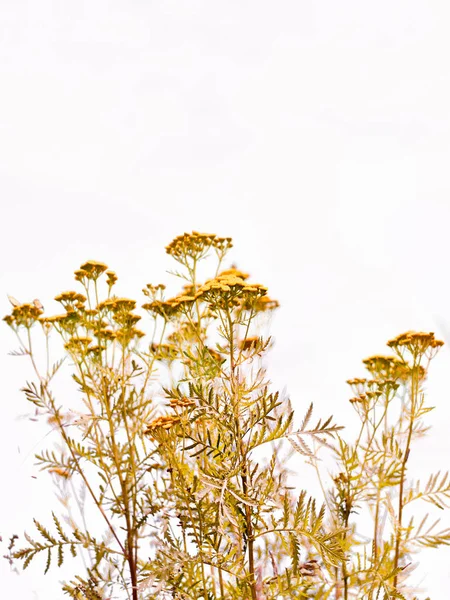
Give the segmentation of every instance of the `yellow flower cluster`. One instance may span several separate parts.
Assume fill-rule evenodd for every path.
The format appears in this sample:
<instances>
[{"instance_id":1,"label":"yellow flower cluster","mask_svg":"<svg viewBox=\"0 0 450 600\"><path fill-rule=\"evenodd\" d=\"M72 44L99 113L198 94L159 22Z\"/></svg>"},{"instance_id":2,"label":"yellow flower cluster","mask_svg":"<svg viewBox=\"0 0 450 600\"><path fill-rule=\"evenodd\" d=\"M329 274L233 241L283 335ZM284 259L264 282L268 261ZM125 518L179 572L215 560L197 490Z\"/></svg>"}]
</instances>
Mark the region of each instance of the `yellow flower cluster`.
<instances>
[{"instance_id":1,"label":"yellow flower cluster","mask_svg":"<svg viewBox=\"0 0 450 600\"><path fill-rule=\"evenodd\" d=\"M370 391L366 391L365 393L361 393L354 397L350 399L351 404L352 403L360 403L364 404L369 402L370 401L378 398L382 395L382 391L380 390L372 390Z\"/></svg>"},{"instance_id":2,"label":"yellow flower cluster","mask_svg":"<svg viewBox=\"0 0 450 600\"><path fill-rule=\"evenodd\" d=\"M233 266L229 269L225 270L220 273L219 277L223 277L232 276L237 277L241 279L246 280L249 278L249 274L242 271Z\"/></svg>"},{"instance_id":3,"label":"yellow flower cluster","mask_svg":"<svg viewBox=\"0 0 450 600\"><path fill-rule=\"evenodd\" d=\"M399 335L387 343L388 346L394 349L397 353L401 354L402 350L406 349L414 356L419 356L424 354L428 351L436 349L436 350L443 346L444 342L440 340L435 339L433 332L421 332L409 331Z\"/></svg>"},{"instance_id":4,"label":"yellow flower cluster","mask_svg":"<svg viewBox=\"0 0 450 600\"><path fill-rule=\"evenodd\" d=\"M98 304L97 309L100 310L107 310L113 313L124 312L128 312L134 310L136 306L136 301L128 298L122 298L114 297L103 301Z\"/></svg>"},{"instance_id":5,"label":"yellow flower cluster","mask_svg":"<svg viewBox=\"0 0 450 600\"><path fill-rule=\"evenodd\" d=\"M136 301L128 298L120 297L112 297L99 303L97 307L97 311L104 314L111 314L112 318L121 328L114 330L108 327L106 322L99 322L102 327L98 328L96 335L102 339L111 341L116 340L124 346L135 337L143 337L145 334L134 326L141 320L141 317L131 312L136 306Z\"/></svg>"},{"instance_id":6,"label":"yellow flower cluster","mask_svg":"<svg viewBox=\"0 0 450 600\"><path fill-rule=\"evenodd\" d=\"M134 327L124 327L119 329L114 332L115 338L119 343L125 347L132 339L137 338L141 338L145 336L144 332Z\"/></svg>"},{"instance_id":7,"label":"yellow flower cluster","mask_svg":"<svg viewBox=\"0 0 450 600\"><path fill-rule=\"evenodd\" d=\"M185 292L180 295L168 300L154 300L153 302L142 305L144 309L159 315L164 318L169 319L184 310L188 308L197 300L202 300L207 302L216 307L235 306L241 303L254 303L263 297L267 293L267 288L259 284L247 284L244 279L234 274L234 269L232 273L223 273L213 279L209 280L203 285L202 285L194 295L192 286L185 286Z\"/></svg>"},{"instance_id":8,"label":"yellow flower cluster","mask_svg":"<svg viewBox=\"0 0 450 600\"><path fill-rule=\"evenodd\" d=\"M360 395L355 397L350 398L349 401L354 404L357 403L359 403L364 404L367 400L366 396L363 394Z\"/></svg>"},{"instance_id":9,"label":"yellow flower cluster","mask_svg":"<svg viewBox=\"0 0 450 600\"><path fill-rule=\"evenodd\" d=\"M116 338L116 334L115 333L111 328L107 327L101 327L95 330L95 335L98 339L108 341L112 341Z\"/></svg>"},{"instance_id":10,"label":"yellow flower cluster","mask_svg":"<svg viewBox=\"0 0 450 600\"><path fill-rule=\"evenodd\" d=\"M259 296L255 300L254 296L250 296L248 299L244 299L241 307L247 310L252 310L256 312L263 312L275 309L279 307L279 301L272 299L266 295L267 288L258 284L254 284L253 286L246 284L245 291L253 291L252 288L258 288L265 291L264 295ZM238 280L246 281L249 277L249 274L241 271L234 267L227 270L222 271L216 279L217 281L225 283Z\"/></svg>"},{"instance_id":11,"label":"yellow flower cluster","mask_svg":"<svg viewBox=\"0 0 450 600\"><path fill-rule=\"evenodd\" d=\"M75 278L77 281L92 280L97 280L100 275L104 272L108 270L107 265L101 262L90 260L80 266L79 270L75 271Z\"/></svg>"},{"instance_id":12,"label":"yellow flower cluster","mask_svg":"<svg viewBox=\"0 0 450 600\"><path fill-rule=\"evenodd\" d=\"M147 424L147 428L144 432L145 434L150 435L159 429L169 430L172 426L176 424L180 421L180 417L173 415L168 415L164 416L161 416L154 419L149 423Z\"/></svg>"},{"instance_id":13,"label":"yellow flower cluster","mask_svg":"<svg viewBox=\"0 0 450 600\"><path fill-rule=\"evenodd\" d=\"M160 284L154 285L149 283L146 286L142 291L144 295L148 297L153 301L157 299L161 299L162 298L162 294L165 289L166 286L164 284Z\"/></svg>"},{"instance_id":14,"label":"yellow flower cluster","mask_svg":"<svg viewBox=\"0 0 450 600\"><path fill-rule=\"evenodd\" d=\"M228 305L232 305L236 306L241 303L250 303L255 301L267 293L267 288L259 284L248 284L241 278L235 275L221 275L208 281L202 286L198 290L195 297L203 300L209 303L214 307L223 308Z\"/></svg>"},{"instance_id":15,"label":"yellow flower cluster","mask_svg":"<svg viewBox=\"0 0 450 600\"><path fill-rule=\"evenodd\" d=\"M192 259L197 260L205 255L210 248L214 248L218 253L223 253L232 247L232 238L221 238L214 234L201 233L194 231L191 233L185 233L175 238L166 248L166 252L181 262L185 261L188 257Z\"/></svg>"},{"instance_id":16,"label":"yellow flower cluster","mask_svg":"<svg viewBox=\"0 0 450 600\"><path fill-rule=\"evenodd\" d=\"M44 318L40 320L52 325L61 333L63 331L71 336L75 336L76 333L81 323L82 319L80 313L73 309L67 306L67 312L64 314L55 315ZM82 337L81 335L76 337Z\"/></svg>"},{"instance_id":17,"label":"yellow flower cluster","mask_svg":"<svg viewBox=\"0 0 450 600\"><path fill-rule=\"evenodd\" d=\"M408 369L408 365L402 360L394 356L374 355L367 358L362 361L370 373L375 377L381 377L389 379L397 379L403 377L405 373L405 369Z\"/></svg>"},{"instance_id":18,"label":"yellow flower cluster","mask_svg":"<svg viewBox=\"0 0 450 600\"><path fill-rule=\"evenodd\" d=\"M80 353L84 353L87 349L89 345L92 341L92 338L88 337L74 337L69 339L69 340L64 346L66 350L75 354Z\"/></svg>"},{"instance_id":19,"label":"yellow flower cluster","mask_svg":"<svg viewBox=\"0 0 450 600\"><path fill-rule=\"evenodd\" d=\"M56 324L61 322L68 318L67 317L67 312L63 314L54 315L47 317L44 318L46 319L41 318L41 321L44 321L51 324Z\"/></svg>"},{"instance_id":20,"label":"yellow flower cluster","mask_svg":"<svg viewBox=\"0 0 450 600\"><path fill-rule=\"evenodd\" d=\"M347 384L349 384L352 388L355 394L359 395L364 393L367 381L367 379L363 378L355 378L347 380Z\"/></svg>"},{"instance_id":21,"label":"yellow flower cluster","mask_svg":"<svg viewBox=\"0 0 450 600\"><path fill-rule=\"evenodd\" d=\"M73 291L68 291L58 294L55 298L55 300L61 303L66 310L67 311L77 309L84 309L84 305L87 299L83 294Z\"/></svg>"},{"instance_id":22,"label":"yellow flower cluster","mask_svg":"<svg viewBox=\"0 0 450 600\"><path fill-rule=\"evenodd\" d=\"M9 326L14 327L23 326L27 328L31 327L41 316L43 313L43 309L35 303L25 303L14 306L10 315L6 315L3 319Z\"/></svg>"},{"instance_id":23,"label":"yellow flower cluster","mask_svg":"<svg viewBox=\"0 0 450 600\"><path fill-rule=\"evenodd\" d=\"M107 270L105 273L107 277L107 284L110 288L111 287L117 282L118 278L115 272L111 270Z\"/></svg>"},{"instance_id":24,"label":"yellow flower cluster","mask_svg":"<svg viewBox=\"0 0 450 600\"><path fill-rule=\"evenodd\" d=\"M191 305L195 301L195 297L182 295L165 301L161 300L155 300L150 303L146 303L142 305L143 309L167 319L172 318L187 306Z\"/></svg>"}]
</instances>

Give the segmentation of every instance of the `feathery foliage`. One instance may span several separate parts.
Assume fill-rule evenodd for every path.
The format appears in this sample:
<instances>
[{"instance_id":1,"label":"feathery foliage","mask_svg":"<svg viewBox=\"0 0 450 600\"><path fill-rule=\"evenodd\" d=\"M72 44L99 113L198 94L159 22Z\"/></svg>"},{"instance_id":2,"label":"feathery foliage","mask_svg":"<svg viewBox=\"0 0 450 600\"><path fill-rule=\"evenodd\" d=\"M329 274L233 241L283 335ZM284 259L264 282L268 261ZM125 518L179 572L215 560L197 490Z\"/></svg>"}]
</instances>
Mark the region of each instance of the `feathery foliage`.
<instances>
[{"instance_id":1,"label":"feathery foliage","mask_svg":"<svg viewBox=\"0 0 450 600\"><path fill-rule=\"evenodd\" d=\"M22 389L36 416L45 417L59 438L59 444L36 454L37 465L55 479L63 516L53 513L51 529L34 520L37 533L16 550L16 537L11 538L7 560L22 560L24 568L41 556L46 573L54 562L60 567L69 555L83 555L85 571L63 585L63 592L71 598L94 600L113 598L145 599L268 600L288 598L343 599L414 598L406 585L409 555L419 548L450 544L450 530L429 524L426 515L417 526L412 518L406 523L407 506L420 499L441 510L448 506L450 491L449 475L433 474L425 484L407 481L407 463L413 441L427 431L422 421L428 410L422 388L429 362L441 344L432 334L409 332L388 342L396 356L371 358L364 361L371 378L350 380L355 396L351 399L362 425L355 443L346 442L331 418L315 420L311 403L297 426L290 400L271 390L262 361L272 341L266 333L271 314L278 306L262 284L249 282L249 275L235 268L222 268L232 239L194 232L176 237L166 250L179 264L174 274L186 282L176 297L166 298L164 285L147 284L142 292L147 299L138 315L136 300L114 295L117 275L101 262L87 261L74 273L81 290L57 294L63 313L47 317L39 300L22 304L14 300L12 312L4 319L17 335L21 347L14 354L30 358L37 377ZM315 467L325 490L323 504L293 485L288 459L296 451ZM78 406L58 401L53 390L54 379L69 371L78 391ZM334 453L339 470L326 484L320 471L319 449ZM369 543L361 543L356 520L364 509L373 519L373 532ZM198 281L198 264L207 257L215 259L211 279ZM63 341L65 357L50 366L50 349L56 338ZM47 352L46 369L40 371L35 349L39 335ZM80 518L75 519L71 506L77 504Z\"/></svg>"}]
</instances>

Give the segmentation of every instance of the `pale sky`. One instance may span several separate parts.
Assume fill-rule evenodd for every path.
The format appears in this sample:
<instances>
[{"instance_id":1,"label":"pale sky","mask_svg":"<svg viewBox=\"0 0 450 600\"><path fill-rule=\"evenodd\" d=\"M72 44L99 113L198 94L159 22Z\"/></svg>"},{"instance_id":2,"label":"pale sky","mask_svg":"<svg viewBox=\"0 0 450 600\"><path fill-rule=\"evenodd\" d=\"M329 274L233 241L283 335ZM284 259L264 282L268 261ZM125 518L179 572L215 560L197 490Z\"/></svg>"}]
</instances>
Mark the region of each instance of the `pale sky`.
<instances>
[{"instance_id":1,"label":"pale sky","mask_svg":"<svg viewBox=\"0 0 450 600\"><path fill-rule=\"evenodd\" d=\"M233 259L280 300L281 308L271 326L276 345L267 364L275 388L286 389L301 414L313 400L318 415L333 413L343 425L350 417L346 379L363 374L360 361L369 354L386 351L385 341L408 329L431 330L442 336L441 324L450 323L449 238L450 208L450 5L444 0L356 0L202 1L3 0L0 10L0 168L3 210L1 237L0 307L9 312L7 292L25 302L37 297L56 310L53 295L72 286L72 271L88 258L104 261L119 274L121 293L138 298L144 283L169 280L165 271L173 267L163 248L178 234L196 229L234 238ZM39 515L48 524L53 491L33 466L33 454L45 443L43 429L17 417L29 408L19 390L29 373L23 359L6 356L16 342L4 324L0 352L3 387L3 408L0 437L4 486L0 502L0 536L31 529L32 518ZM432 365L428 385L434 430L422 450L422 460L435 470L450 468L449 349L443 349ZM26 600L60 600L57 570L42 579L42 560L19 577L10 574L6 561L0 563L2 593ZM421 554L420 579L432 597L442 598L450 583L450 551L440 550ZM450 510L442 523L450 525Z\"/></svg>"}]
</instances>

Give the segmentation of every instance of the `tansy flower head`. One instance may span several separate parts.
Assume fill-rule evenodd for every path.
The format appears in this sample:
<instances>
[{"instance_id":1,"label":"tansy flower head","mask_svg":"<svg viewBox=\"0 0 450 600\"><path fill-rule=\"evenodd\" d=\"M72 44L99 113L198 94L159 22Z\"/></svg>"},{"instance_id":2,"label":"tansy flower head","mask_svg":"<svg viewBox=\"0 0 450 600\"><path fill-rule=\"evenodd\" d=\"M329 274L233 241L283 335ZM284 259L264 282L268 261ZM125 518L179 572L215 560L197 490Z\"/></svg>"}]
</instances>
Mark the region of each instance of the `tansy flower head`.
<instances>
[{"instance_id":1,"label":"tansy flower head","mask_svg":"<svg viewBox=\"0 0 450 600\"><path fill-rule=\"evenodd\" d=\"M185 261L188 257L195 260L202 258L212 246L213 242L216 238L215 234L200 233L195 231L191 233L185 233L182 235L176 237L166 248L166 252L181 262Z\"/></svg>"},{"instance_id":2,"label":"tansy flower head","mask_svg":"<svg viewBox=\"0 0 450 600\"><path fill-rule=\"evenodd\" d=\"M143 309L163 317L165 320L169 320L181 312L185 312L195 301L195 297L182 294L166 301L154 300L153 302L142 305Z\"/></svg>"},{"instance_id":3,"label":"tansy flower head","mask_svg":"<svg viewBox=\"0 0 450 600\"><path fill-rule=\"evenodd\" d=\"M105 273L107 277L107 284L110 288L111 287L117 282L118 278L115 272L111 270L107 270Z\"/></svg>"},{"instance_id":4,"label":"tansy flower head","mask_svg":"<svg viewBox=\"0 0 450 600\"><path fill-rule=\"evenodd\" d=\"M128 298L114 298L112 300L113 302L112 306L113 312L123 311L127 312L128 311L134 310L136 306L136 301Z\"/></svg>"},{"instance_id":5,"label":"tansy flower head","mask_svg":"<svg viewBox=\"0 0 450 600\"><path fill-rule=\"evenodd\" d=\"M114 313L121 312L128 312L132 310L136 307L136 301L128 298L123 298L113 297L99 303L97 309L101 310L105 308L109 310Z\"/></svg>"},{"instance_id":6,"label":"tansy flower head","mask_svg":"<svg viewBox=\"0 0 450 600\"><path fill-rule=\"evenodd\" d=\"M16 326L23 326L27 328L31 327L39 318L44 311L33 303L24 303L13 307L11 315L7 315L3 320L9 325L13 327Z\"/></svg>"},{"instance_id":7,"label":"tansy flower head","mask_svg":"<svg viewBox=\"0 0 450 600\"><path fill-rule=\"evenodd\" d=\"M208 280L205 284L201 286L195 295L195 298L203 300L207 302L214 308L224 308L227 306L236 306L242 303L251 303L266 294L267 288L259 284L248 284L241 278L231 274L229 275L220 275L214 279Z\"/></svg>"},{"instance_id":8,"label":"tansy flower head","mask_svg":"<svg viewBox=\"0 0 450 600\"><path fill-rule=\"evenodd\" d=\"M68 308L66 314L63 318L59 318L54 321L55 328L59 328L67 333L72 336L74 336L80 324L82 319L79 313L74 310Z\"/></svg>"},{"instance_id":9,"label":"tansy flower head","mask_svg":"<svg viewBox=\"0 0 450 600\"><path fill-rule=\"evenodd\" d=\"M92 338L88 337L84 337L80 336L81 337L74 337L70 338L68 342L64 345L65 349L76 354L79 353L84 353L87 349L89 345L92 341Z\"/></svg>"},{"instance_id":10,"label":"tansy flower head","mask_svg":"<svg viewBox=\"0 0 450 600\"><path fill-rule=\"evenodd\" d=\"M387 345L392 348L402 357L404 350L409 351L414 358L419 357L426 353L430 359L445 342L435 339L433 332L422 332L408 331L387 342Z\"/></svg>"},{"instance_id":11,"label":"tansy flower head","mask_svg":"<svg viewBox=\"0 0 450 600\"><path fill-rule=\"evenodd\" d=\"M407 365L404 361L395 356L373 355L363 360L363 363L366 367L373 377L379 377L391 379L395 379L400 377L404 369Z\"/></svg>"},{"instance_id":12,"label":"tansy flower head","mask_svg":"<svg viewBox=\"0 0 450 600\"><path fill-rule=\"evenodd\" d=\"M408 383L413 377L417 377L418 381L424 381L427 376L427 371L423 365L418 365L412 366L406 362L402 364L399 364L396 371L394 375L395 379L404 384Z\"/></svg>"},{"instance_id":13,"label":"tansy flower head","mask_svg":"<svg viewBox=\"0 0 450 600\"><path fill-rule=\"evenodd\" d=\"M66 291L59 294L55 297L55 300L61 303L66 309L75 307L79 309L83 307L87 299L83 294L73 291Z\"/></svg>"},{"instance_id":14,"label":"tansy flower head","mask_svg":"<svg viewBox=\"0 0 450 600\"><path fill-rule=\"evenodd\" d=\"M141 320L141 316L131 313L127 312L123 313L119 312L114 314L113 318L115 322L125 328L129 328L135 326L138 321Z\"/></svg>"},{"instance_id":15,"label":"tansy flower head","mask_svg":"<svg viewBox=\"0 0 450 600\"><path fill-rule=\"evenodd\" d=\"M219 274L218 278L226 277L228 276L232 276L237 277L243 280L244 280L248 279L249 275L248 273L241 271L235 267L233 265L231 268L223 271Z\"/></svg>"},{"instance_id":16,"label":"tansy flower head","mask_svg":"<svg viewBox=\"0 0 450 600\"><path fill-rule=\"evenodd\" d=\"M209 250L213 248L222 259L228 249L232 248L232 241L230 237L222 238L214 234L202 233L194 231L191 233L185 233L175 238L166 248L166 252L171 255L182 264L186 264L187 259L198 260L206 256Z\"/></svg>"},{"instance_id":17,"label":"tansy flower head","mask_svg":"<svg viewBox=\"0 0 450 600\"><path fill-rule=\"evenodd\" d=\"M143 432L148 435L152 435L154 433L159 429L168 430L176 424L180 422L180 417L173 415L168 415L164 416L161 416L154 419L151 422L147 424L147 429Z\"/></svg>"},{"instance_id":18,"label":"tansy flower head","mask_svg":"<svg viewBox=\"0 0 450 600\"><path fill-rule=\"evenodd\" d=\"M67 313L63 314L60 314L47 317L40 319L43 321L47 323L54 324L58 323L62 321L67 317Z\"/></svg>"},{"instance_id":19,"label":"tansy flower head","mask_svg":"<svg viewBox=\"0 0 450 600\"><path fill-rule=\"evenodd\" d=\"M351 397L349 401L354 404L361 403L359 404L364 404L367 402L368 398L365 394L361 394L357 396L352 398Z\"/></svg>"},{"instance_id":20,"label":"tansy flower head","mask_svg":"<svg viewBox=\"0 0 450 600\"><path fill-rule=\"evenodd\" d=\"M347 380L347 384L349 384L352 388L353 392L358 395L359 395L364 393L367 381L365 378L355 378Z\"/></svg>"},{"instance_id":21,"label":"tansy flower head","mask_svg":"<svg viewBox=\"0 0 450 600\"><path fill-rule=\"evenodd\" d=\"M83 282L86 277L87 279L87 272L83 270L79 269L75 271L74 270L75 280L78 281Z\"/></svg>"},{"instance_id":22,"label":"tansy flower head","mask_svg":"<svg viewBox=\"0 0 450 600\"><path fill-rule=\"evenodd\" d=\"M102 348L98 345L93 345L95 346L90 346L87 350L87 352L93 355L99 356L102 350Z\"/></svg>"},{"instance_id":23,"label":"tansy flower head","mask_svg":"<svg viewBox=\"0 0 450 600\"><path fill-rule=\"evenodd\" d=\"M135 338L140 338L145 336L145 333L138 329L134 327L125 327L120 329L115 332L115 339L121 344L125 347L129 342Z\"/></svg>"},{"instance_id":24,"label":"tansy flower head","mask_svg":"<svg viewBox=\"0 0 450 600\"><path fill-rule=\"evenodd\" d=\"M89 260L80 266L79 270L75 272L75 279L80 280L84 278L91 280L96 280L104 272L108 269L107 265L103 263L91 260Z\"/></svg>"},{"instance_id":25,"label":"tansy flower head","mask_svg":"<svg viewBox=\"0 0 450 600\"><path fill-rule=\"evenodd\" d=\"M148 297L152 300L156 300L157 299L162 300L163 292L164 291L166 286L163 284L159 284L155 285L148 283L144 289L142 291L144 295Z\"/></svg>"},{"instance_id":26,"label":"tansy flower head","mask_svg":"<svg viewBox=\"0 0 450 600\"><path fill-rule=\"evenodd\" d=\"M109 341L113 341L116 337L116 332L109 328L105 327L100 329L96 332L96 335L99 339Z\"/></svg>"},{"instance_id":27,"label":"tansy flower head","mask_svg":"<svg viewBox=\"0 0 450 600\"><path fill-rule=\"evenodd\" d=\"M216 236L213 241L213 245L216 251L219 256L223 257L227 251L233 247L232 240L232 238L230 237L221 238Z\"/></svg>"}]
</instances>

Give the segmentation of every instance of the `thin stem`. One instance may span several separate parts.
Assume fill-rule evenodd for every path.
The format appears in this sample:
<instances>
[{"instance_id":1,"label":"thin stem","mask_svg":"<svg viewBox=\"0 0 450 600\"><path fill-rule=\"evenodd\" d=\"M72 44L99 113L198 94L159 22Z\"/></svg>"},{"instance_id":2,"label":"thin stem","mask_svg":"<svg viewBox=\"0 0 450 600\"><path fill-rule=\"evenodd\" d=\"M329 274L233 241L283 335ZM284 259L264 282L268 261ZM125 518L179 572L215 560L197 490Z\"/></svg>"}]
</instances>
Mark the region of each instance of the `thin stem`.
<instances>
[{"instance_id":1,"label":"thin stem","mask_svg":"<svg viewBox=\"0 0 450 600\"><path fill-rule=\"evenodd\" d=\"M400 549L402 534L402 523L404 503L404 492L405 478L407 463L410 453L410 447L413 431L414 423L416 415L416 407L419 379L419 374L418 370L420 365L420 357L417 364L415 355L412 369L411 388L411 406L407 440L404 452L401 466L398 505L398 516L396 530L394 569L398 569L400 554ZM398 577L398 572L394 577L394 588L397 589Z\"/></svg>"},{"instance_id":2,"label":"thin stem","mask_svg":"<svg viewBox=\"0 0 450 600\"><path fill-rule=\"evenodd\" d=\"M231 389L233 400L235 416L235 424L239 450L242 465L241 472L242 487L244 496L247 496L248 490L248 470L246 453L243 442L240 438L240 428L236 380L235 372L234 349L234 337L233 324L229 310L227 310L227 318L229 329ZM248 550L250 591L252 600L257 600L254 561L254 535L251 516L251 508L246 504L245 509L247 552Z\"/></svg>"}]
</instances>

